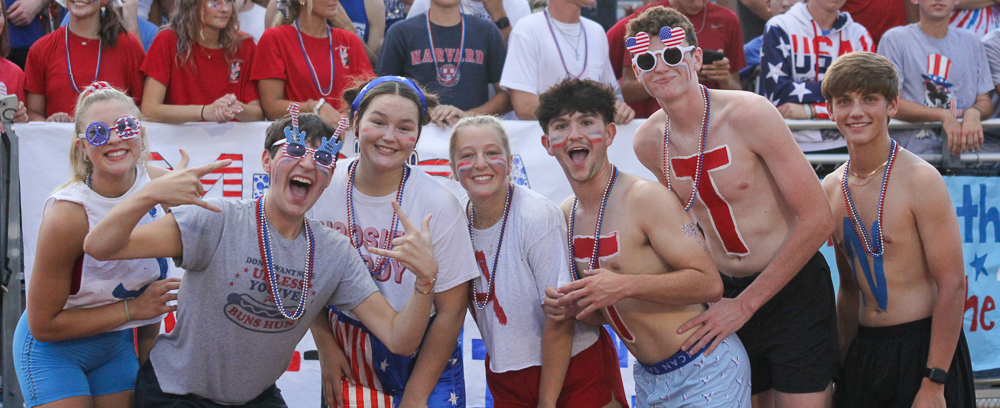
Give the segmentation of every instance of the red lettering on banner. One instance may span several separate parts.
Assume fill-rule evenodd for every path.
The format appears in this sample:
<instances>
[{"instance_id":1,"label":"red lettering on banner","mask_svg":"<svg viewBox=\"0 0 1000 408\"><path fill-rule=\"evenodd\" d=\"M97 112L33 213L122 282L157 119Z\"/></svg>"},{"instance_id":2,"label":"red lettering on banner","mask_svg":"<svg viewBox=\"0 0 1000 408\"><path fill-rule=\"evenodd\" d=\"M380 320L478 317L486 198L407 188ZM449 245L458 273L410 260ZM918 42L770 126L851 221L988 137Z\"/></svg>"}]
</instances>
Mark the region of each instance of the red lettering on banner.
<instances>
[{"instance_id":1,"label":"red lettering on banner","mask_svg":"<svg viewBox=\"0 0 1000 408\"><path fill-rule=\"evenodd\" d=\"M289 365L286 371L296 372L300 370L301 362L301 355L299 351L294 351Z\"/></svg>"},{"instance_id":2,"label":"red lettering on banner","mask_svg":"<svg viewBox=\"0 0 1000 408\"><path fill-rule=\"evenodd\" d=\"M503 309L500 305L495 290L495 282L494 287L490 288L489 287L483 288L477 287L477 291L474 295L478 304L483 304L493 301L493 309L497 317L498 321L501 325L506 325L507 321L507 317ZM482 251L475 251L475 256L477 263L484 278L483 283L489 285L490 274L484 252ZM479 293L478 289L484 289L488 291L487 293Z\"/></svg>"},{"instance_id":3,"label":"red lettering on banner","mask_svg":"<svg viewBox=\"0 0 1000 408\"><path fill-rule=\"evenodd\" d=\"M968 288L966 292L967 299L965 303L964 311L972 310L969 332L975 332L981 326L984 331L991 331L996 325L996 321L987 321L986 313L995 310L995 302L993 298L988 295L983 298L982 306L980 307L978 295L968 296Z\"/></svg>"},{"instance_id":4,"label":"red lettering on banner","mask_svg":"<svg viewBox=\"0 0 1000 408\"><path fill-rule=\"evenodd\" d=\"M711 222L728 254L746 256L750 252L738 229L732 208L719 192L710 172L725 169L731 164L731 159L727 145L722 145L704 153L704 165L702 170L701 179L697 194L698 198L708 209ZM677 179L688 179L693 180L698 164L698 154L692 156L673 158L671 161L673 170Z\"/></svg>"}]
</instances>

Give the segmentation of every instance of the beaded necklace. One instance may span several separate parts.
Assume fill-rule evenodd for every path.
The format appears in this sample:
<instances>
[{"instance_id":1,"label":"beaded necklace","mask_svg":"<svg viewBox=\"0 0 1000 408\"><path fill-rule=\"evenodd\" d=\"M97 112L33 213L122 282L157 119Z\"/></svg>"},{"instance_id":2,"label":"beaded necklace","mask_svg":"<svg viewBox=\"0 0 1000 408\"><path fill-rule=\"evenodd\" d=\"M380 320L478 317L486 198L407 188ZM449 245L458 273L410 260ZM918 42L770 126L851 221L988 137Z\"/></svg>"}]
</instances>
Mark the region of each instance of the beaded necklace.
<instances>
[{"instance_id":1,"label":"beaded necklace","mask_svg":"<svg viewBox=\"0 0 1000 408\"><path fill-rule=\"evenodd\" d=\"M256 211L258 240L263 268L267 276L269 284L268 290L282 316L288 319L297 320L304 314L306 301L309 295L313 275L312 271L314 266L315 246L314 237L310 226L307 220L303 220L307 244L305 260L304 276L302 282L302 289L300 299L294 312L290 314L286 311L280 296L276 289L277 281L273 263L268 223L264 207L266 194L257 199Z\"/></svg>"},{"instance_id":2,"label":"beaded necklace","mask_svg":"<svg viewBox=\"0 0 1000 408\"><path fill-rule=\"evenodd\" d=\"M508 184L507 192L499 238L495 252L494 257L492 270L487 271L488 275L487 278L488 290L486 300L481 304L478 299L478 292L476 286L476 279L472 279L473 293L473 301L476 307L480 310L484 310L488 303L490 298L495 292L495 275L497 268L499 257L509 213L510 206L512 201L512 186ZM470 200L469 207L469 220L468 225L470 236L470 240L473 236L473 221L475 217L474 208ZM476 243L473 239L473 247Z\"/></svg>"},{"instance_id":3,"label":"beaded necklace","mask_svg":"<svg viewBox=\"0 0 1000 408\"><path fill-rule=\"evenodd\" d=\"M348 219L348 233L351 243L357 250L363 260L364 256L361 250L361 245L363 241L360 237L358 229L356 225L356 217L353 196L355 171L359 162L356 160L349 165L348 170L347 195ZM383 242L381 249L388 250L391 246L391 242L395 237L395 232L398 225L398 216L394 209L389 231ZM410 168L404 164L404 171L397 191L396 200L401 205L406 180L408 179L410 172ZM377 263L373 261L374 267L369 267L369 272L373 275L381 275L388 263L386 257L381 257Z\"/></svg>"},{"instance_id":4,"label":"beaded necklace","mask_svg":"<svg viewBox=\"0 0 1000 408\"><path fill-rule=\"evenodd\" d=\"M612 164L612 172L605 190L596 223L592 255L590 259L590 269L597 269L599 265L598 260L598 253L601 229L605 208L618 174L617 167ZM569 219L568 238L568 248L570 271L575 280L581 279L576 266L573 240L576 210L578 203L578 198L574 196L574 202Z\"/></svg>"},{"instance_id":5,"label":"beaded necklace","mask_svg":"<svg viewBox=\"0 0 1000 408\"><path fill-rule=\"evenodd\" d=\"M460 5L461 23L461 35L460 46L458 52L458 63L454 73L449 75L442 72L438 64L436 57L435 47L432 33L431 24L429 17L429 10L425 15L428 37L430 45L430 51L437 75L437 80L443 84L450 84L458 77L462 63L464 59L464 52L465 30L464 19L465 21L464 9Z\"/></svg>"},{"instance_id":6,"label":"beaded necklace","mask_svg":"<svg viewBox=\"0 0 1000 408\"><path fill-rule=\"evenodd\" d=\"M76 85L71 62L70 60L69 43L69 27L67 26L65 30L66 57L67 69L72 87L79 94L81 92ZM99 37L99 48L97 64L94 79L91 83L96 82L99 74L103 49L102 45L103 43L103 39Z\"/></svg>"},{"instance_id":7,"label":"beaded necklace","mask_svg":"<svg viewBox=\"0 0 1000 408\"><path fill-rule=\"evenodd\" d=\"M877 223L873 230L873 235L878 237L878 247L874 249L872 240L868 235L863 222L856 209L849 191L847 180L849 172L850 160L845 163L845 172L842 178L842 187L845 198L845 203L850 216L850 220L855 233L861 237L865 250L875 258L881 257L884 252L884 240L882 232L883 224L882 213L886 189L896 154L898 151L898 145L896 141L890 138L891 144L889 155L883 176L880 192L877 210Z\"/></svg>"},{"instance_id":8,"label":"beaded necklace","mask_svg":"<svg viewBox=\"0 0 1000 408\"><path fill-rule=\"evenodd\" d=\"M557 48L558 53L566 74L573 78L580 78L586 71L588 60L589 49L585 29L581 18L580 25L581 34L584 38L585 57L583 67L579 74L574 74L569 71L562 53L552 26L551 17L550 17L546 7L543 11L546 18L546 20L550 33Z\"/></svg>"},{"instance_id":9,"label":"beaded necklace","mask_svg":"<svg viewBox=\"0 0 1000 408\"><path fill-rule=\"evenodd\" d=\"M315 69L306 51L299 27L297 19L294 24L301 51L304 57L315 85L322 96L328 96L332 91L334 84L334 71L335 73L332 36L332 29L328 26L328 35L330 64L330 84L328 88L324 89L321 86Z\"/></svg>"},{"instance_id":10,"label":"beaded necklace","mask_svg":"<svg viewBox=\"0 0 1000 408\"><path fill-rule=\"evenodd\" d=\"M710 116L710 102L708 89L702 85L701 87L704 97L704 111L702 131L699 150L699 156L694 177L694 184L688 199L683 210L689 211L692 207L699 188L702 171L704 164L704 154L706 146L707 134L707 129ZM671 165L670 165L668 145L669 141L669 117L667 117L664 131L663 158L664 179L666 185L670 191L673 191L672 184L670 180Z\"/></svg>"}]
</instances>

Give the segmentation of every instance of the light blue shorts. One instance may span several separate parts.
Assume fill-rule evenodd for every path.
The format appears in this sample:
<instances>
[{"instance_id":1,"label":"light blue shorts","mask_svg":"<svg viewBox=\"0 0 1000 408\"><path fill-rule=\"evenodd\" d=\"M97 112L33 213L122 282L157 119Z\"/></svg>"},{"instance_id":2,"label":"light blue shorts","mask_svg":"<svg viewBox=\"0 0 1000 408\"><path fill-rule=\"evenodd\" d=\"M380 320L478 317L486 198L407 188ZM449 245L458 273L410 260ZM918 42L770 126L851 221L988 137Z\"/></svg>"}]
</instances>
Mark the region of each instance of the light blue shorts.
<instances>
[{"instance_id":1,"label":"light blue shorts","mask_svg":"<svg viewBox=\"0 0 1000 408\"><path fill-rule=\"evenodd\" d=\"M138 367L133 333L131 329L104 333L80 339L51 342L38 341L30 332L25 312L21 317L16 328L13 340L13 360L21 391L27 407L32 407L71 397L84 395L100 396L134 389Z\"/></svg>"},{"instance_id":2,"label":"light blue shorts","mask_svg":"<svg viewBox=\"0 0 1000 408\"><path fill-rule=\"evenodd\" d=\"M737 336L733 334L724 340L711 355L707 356L698 352L693 357L682 351L657 364L645 365L637 361L632 365L636 390L636 407L668 407L672 408L689 407L749 408L751 404L751 379L749 362L745 349Z\"/></svg>"}]
</instances>

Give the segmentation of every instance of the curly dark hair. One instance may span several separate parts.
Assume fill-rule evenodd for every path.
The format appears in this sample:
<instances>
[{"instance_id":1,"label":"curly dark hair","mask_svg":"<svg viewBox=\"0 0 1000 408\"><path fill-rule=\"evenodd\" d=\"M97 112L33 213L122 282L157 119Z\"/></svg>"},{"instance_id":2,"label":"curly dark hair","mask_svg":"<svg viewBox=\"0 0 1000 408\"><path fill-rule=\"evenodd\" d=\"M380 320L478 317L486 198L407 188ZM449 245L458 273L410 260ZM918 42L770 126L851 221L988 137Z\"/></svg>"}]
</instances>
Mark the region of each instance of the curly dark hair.
<instances>
[{"instance_id":1,"label":"curly dark hair","mask_svg":"<svg viewBox=\"0 0 1000 408\"><path fill-rule=\"evenodd\" d=\"M615 93L608 85L588 79L578 79L570 78L562 81L550 88L539 96L539 105L535 112L536 117L545 134L548 134L548 126L550 121L565 114L576 112L599 114L606 124L611 123L614 118L616 110L616 100Z\"/></svg>"}]
</instances>

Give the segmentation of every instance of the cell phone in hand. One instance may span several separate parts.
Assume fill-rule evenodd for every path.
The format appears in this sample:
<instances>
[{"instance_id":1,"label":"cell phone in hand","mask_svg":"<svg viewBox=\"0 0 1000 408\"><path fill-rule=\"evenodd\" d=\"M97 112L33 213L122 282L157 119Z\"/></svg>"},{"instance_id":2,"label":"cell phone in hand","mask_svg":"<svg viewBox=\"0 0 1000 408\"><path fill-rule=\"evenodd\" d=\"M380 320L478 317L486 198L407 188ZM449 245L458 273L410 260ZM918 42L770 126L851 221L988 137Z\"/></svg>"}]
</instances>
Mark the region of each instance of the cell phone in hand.
<instances>
[{"instance_id":1,"label":"cell phone in hand","mask_svg":"<svg viewBox=\"0 0 1000 408\"><path fill-rule=\"evenodd\" d=\"M723 52L706 49L703 49L703 65L710 65L725 58L725 56Z\"/></svg>"},{"instance_id":2,"label":"cell phone in hand","mask_svg":"<svg viewBox=\"0 0 1000 408\"><path fill-rule=\"evenodd\" d=\"M18 108L18 99L16 94L10 94L0 98L0 119L4 122L13 122L15 116Z\"/></svg>"}]
</instances>

